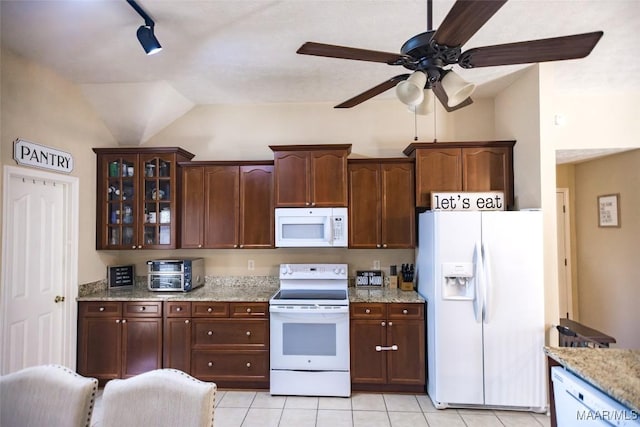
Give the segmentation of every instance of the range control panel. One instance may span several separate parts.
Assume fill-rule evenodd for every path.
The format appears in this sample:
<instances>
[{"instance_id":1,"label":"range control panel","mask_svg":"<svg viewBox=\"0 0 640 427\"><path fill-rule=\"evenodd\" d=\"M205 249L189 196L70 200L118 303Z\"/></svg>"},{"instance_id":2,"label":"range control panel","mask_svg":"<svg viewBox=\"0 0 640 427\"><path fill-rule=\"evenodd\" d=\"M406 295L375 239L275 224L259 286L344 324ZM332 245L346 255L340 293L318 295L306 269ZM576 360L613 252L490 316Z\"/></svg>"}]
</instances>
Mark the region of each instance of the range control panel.
<instances>
[{"instance_id":1,"label":"range control panel","mask_svg":"<svg viewBox=\"0 0 640 427\"><path fill-rule=\"evenodd\" d=\"M280 264L280 279L348 279L348 264Z\"/></svg>"}]
</instances>

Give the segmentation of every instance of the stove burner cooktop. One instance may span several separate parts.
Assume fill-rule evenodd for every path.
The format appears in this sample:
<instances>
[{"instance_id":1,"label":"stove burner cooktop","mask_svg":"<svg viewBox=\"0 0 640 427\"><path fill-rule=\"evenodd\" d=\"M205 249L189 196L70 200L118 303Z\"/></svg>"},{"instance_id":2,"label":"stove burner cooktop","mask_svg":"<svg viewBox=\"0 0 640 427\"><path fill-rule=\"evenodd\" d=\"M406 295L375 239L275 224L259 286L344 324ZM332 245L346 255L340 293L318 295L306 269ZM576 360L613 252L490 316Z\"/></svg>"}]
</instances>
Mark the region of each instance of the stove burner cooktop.
<instances>
[{"instance_id":1,"label":"stove burner cooktop","mask_svg":"<svg viewBox=\"0 0 640 427\"><path fill-rule=\"evenodd\" d=\"M330 290L308 289L282 289L272 298L276 300L286 301L291 300L334 300L338 301L347 299L347 295L345 290Z\"/></svg>"}]
</instances>

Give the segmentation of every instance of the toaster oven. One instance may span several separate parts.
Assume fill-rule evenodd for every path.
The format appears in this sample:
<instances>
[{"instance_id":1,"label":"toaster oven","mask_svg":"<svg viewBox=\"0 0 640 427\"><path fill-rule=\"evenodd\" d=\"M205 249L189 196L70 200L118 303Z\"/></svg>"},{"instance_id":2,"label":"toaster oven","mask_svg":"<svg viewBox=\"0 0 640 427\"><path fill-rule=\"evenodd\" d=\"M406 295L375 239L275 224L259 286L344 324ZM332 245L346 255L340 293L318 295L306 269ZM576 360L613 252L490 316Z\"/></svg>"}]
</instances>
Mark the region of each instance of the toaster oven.
<instances>
[{"instance_id":1,"label":"toaster oven","mask_svg":"<svg viewBox=\"0 0 640 427\"><path fill-rule=\"evenodd\" d=\"M204 262L203 258L185 258L183 259L160 259L147 261L148 269L148 289L151 291L180 291L187 292L204 285L205 281L204 270Z\"/></svg>"}]
</instances>

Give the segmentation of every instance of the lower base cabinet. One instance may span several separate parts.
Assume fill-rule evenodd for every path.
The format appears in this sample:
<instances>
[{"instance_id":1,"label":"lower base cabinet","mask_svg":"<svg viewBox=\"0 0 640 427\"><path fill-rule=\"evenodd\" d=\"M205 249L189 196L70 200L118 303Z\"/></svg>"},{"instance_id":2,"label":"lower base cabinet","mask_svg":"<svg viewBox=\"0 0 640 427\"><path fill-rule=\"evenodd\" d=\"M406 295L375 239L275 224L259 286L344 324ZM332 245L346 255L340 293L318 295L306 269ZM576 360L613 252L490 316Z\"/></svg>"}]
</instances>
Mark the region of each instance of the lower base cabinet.
<instances>
[{"instance_id":1,"label":"lower base cabinet","mask_svg":"<svg viewBox=\"0 0 640 427\"><path fill-rule=\"evenodd\" d=\"M221 387L254 388L269 388L269 338L268 303L242 302L167 302L165 303L164 338L164 366L182 370L204 381L214 382Z\"/></svg>"},{"instance_id":2,"label":"lower base cabinet","mask_svg":"<svg viewBox=\"0 0 640 427\"><path fill-rule=\"evenodd\" d=\"M351 363L352 390L371 391L390 391L423 393L425 389L425 338L424 303L352 303L350 307Z\"/></svg>"},{"instance_id":3,"label":"lower base cabinet","mask_svg":"<svg viewBox=\"0 0 640 427\"><path fill-rule=\"evenodd\" d=\"M78 374L97 378L102 386L108 380L116 378L127 378L144 372L162 367L162 302L120 301L92 301L90 302L79 302L78 331Z\"/></svg>"}]
</instances>

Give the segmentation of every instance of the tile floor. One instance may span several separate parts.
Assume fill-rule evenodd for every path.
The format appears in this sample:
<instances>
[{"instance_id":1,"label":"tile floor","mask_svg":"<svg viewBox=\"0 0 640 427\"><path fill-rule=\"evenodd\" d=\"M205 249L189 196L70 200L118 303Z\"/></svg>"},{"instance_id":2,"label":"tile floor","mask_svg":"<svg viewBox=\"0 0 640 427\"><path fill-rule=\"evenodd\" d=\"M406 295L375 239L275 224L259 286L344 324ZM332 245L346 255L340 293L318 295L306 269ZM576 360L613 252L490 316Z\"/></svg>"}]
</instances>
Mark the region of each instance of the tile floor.
<instances>
[{"instance_id":1,"label":"tile floor","mask_svg":"<svg viewBox=\"0 0 640 427\"><path fill-rule=\"evenodd\" d=\"M550 427L549 417L544 414L506 411L454 409L440 410L435 409L426 395L363 393L353 393L350 398L272 396L267 392L217 390L214 423L215 427L409 427ZM101 405L99 395L94 410L94 427L107 427L100 424Z\"/></svg>"}]
</instances>

